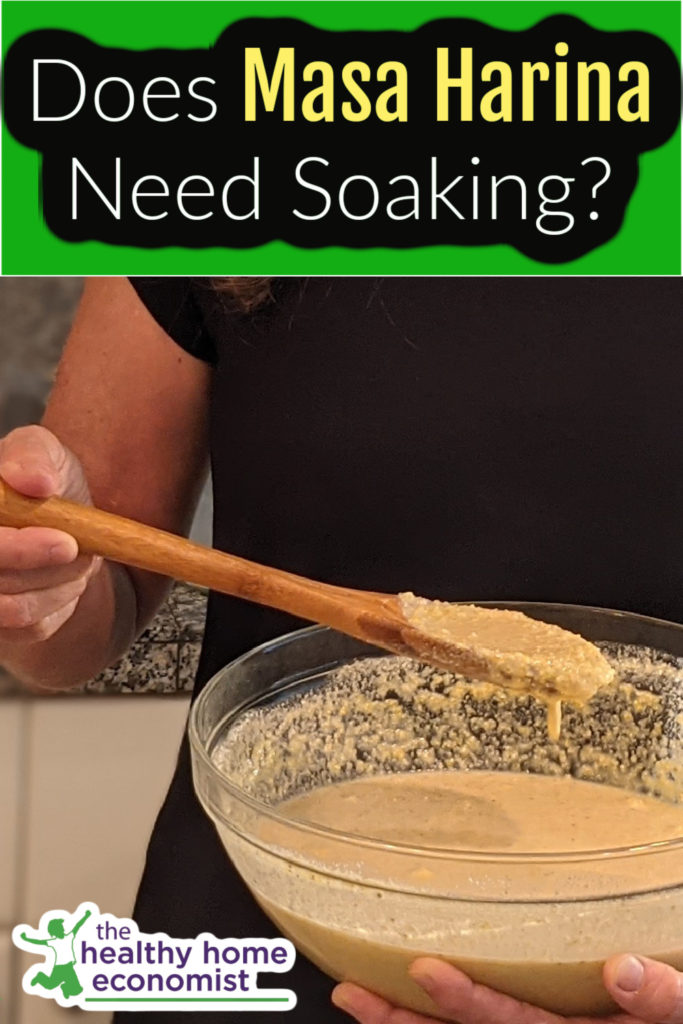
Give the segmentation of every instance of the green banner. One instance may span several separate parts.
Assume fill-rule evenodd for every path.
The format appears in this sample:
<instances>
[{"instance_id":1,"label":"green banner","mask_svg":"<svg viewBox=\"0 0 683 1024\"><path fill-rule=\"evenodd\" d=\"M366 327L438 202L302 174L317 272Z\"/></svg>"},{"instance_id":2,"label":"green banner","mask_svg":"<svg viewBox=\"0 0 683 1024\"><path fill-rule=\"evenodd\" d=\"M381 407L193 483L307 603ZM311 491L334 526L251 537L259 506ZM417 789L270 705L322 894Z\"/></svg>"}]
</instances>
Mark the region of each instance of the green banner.
<instances>
[{"instance_id":1,"label":"green banner","mask_svg":"<svg viewBox=\"0 0 683 1024\"><path fill-rule=\"evenodd\" d=\"M533 119L533 95L520 106L517 78L506 94L506 75L517 75L517 64L505 65L505 53L484 68L482 76L490 85L482 86L475 100L475 119L478 114L477 99L482 95L482 116L489 119L477 137L490 139L505 157L503 185L484 173L484 160L467 152L468 180L438 168L429 148L424 149L425 178L431 173L432 222L436 220L436 212L453 222L453 241L444 240L449 231L442 231L437 242L432 223L425 223L424 232L410 232L418 218L417 181L396 160L395 175L410 182L415 191L413 216L404 196L400 201L408 213L393 218L390 234L375 233L370 213L348 213L342 230L327 230L321 214L314 230L310 223L319 216L302 214L290 232L279 223L265 242L254 232L255 245L244 241L249 234L248 214L241 214L220 227L227 244L216 244L215 234L201 234L196 224L210 213L191 216L185 232L174 235L170 220L158 227L168 213L142 214L137 236L132 228L127 235L119 212L111 214L111 230L101 229L83 213L85 199L80 206L85 225L76 224L75 201L71 193L77 180L96 214L106 218L114 207L114 172L120 173L120 164L109 163L97 175L84 155L91 134L86 126L79 137L66 115L43 117L39 127L51 148L44 158L39 144L29 144L15 125L21 117L13 108L26 105L25 121L30 120L28 57L13 57L23 39L28 54L33 41L26 34L48 30L76 33L84 39L83 45L135 51L209 51L230 26L247 19L300 19L313 29L337 33L411 33L439 19L469 19L508 33L525 33L546 19L561 15L580 20L590 29L603 33L646 33L665 43L680 62L681 38L681 3L677 0L571 0L561 3L544 0L458 0L429 0L394 3L350 0L259 2L231 2L208 0L65 0L6 0L2 4L3 56L16 63L5 76L2 175L2 273L7 274L181 274L202 275L362 274L460 274L517 275L540 274L675 274L681 274L681 147L679 117L661 142L657 139L638 145L632 156L632 181L623 181L624 198L621 209L615 211L615 230L605 241L586 242L584 251L575 257L572 247L565 244L572 236L569 228L551 228L547 233L538 225L544 208L537 196L546 197L546 224L561 225L558 189L583 188L589 199L571 219L575 237L580 229L587 237L591 227L587 218L604 225L608 190L617 187L620 168L595 151L580 152L576 165L566 167L558 157L553 165L553 147L562 134L548 134L548 153L544 154L544 182L524 190L520 207L527 239L508 238L500 225L502 214L486 234L481 224L484 218L480 208L490 191L495 221L498 195L520 206L519 190L527 184L510 171L512 156L523 157L527 138L543 153L544 125L536 124L532 135L526 122ZM602 108L603 99L615 117L620 89L623 97L618 108L622 120L649 119L655 124L664 100L681 105L669 86L665 98L657 91L656 78L662 68L647 68L652 82L651 111L641 78L635 113L633 97L623 95L632 82L629 77L640 54L629 51L626 37L622 49L621 69L608 80L611 67L578 70L577 123L571 126L572 112L562 111L557 84L561 75L569 75L570 91L575 80L572 48L558 39L549 60L548 52L540 53L530 44L527 67L546 68L545 78L554 76L553 115L578 139L585 126L593 131L592 139L617 132ZM424 62L408 67L404 86L408 96L408 73L411 77L412 125L378 125L383 135L374 137L367 124L361 129L339 124L340 114L334 124L298 123L299 138L310 137L310 154L322 152L320 140L329 140L333 131L338 139L360 140L358 151L353 154L359 170L348 190L330 189L330 198L346 212L345 198L355 211L375 195L380 207L380 187L386 191L386 178L376 184L369 176L366 140L385 140L400 147L404 137L406 161L416 160L417 116L425 116L415 99L414 84L420 71L424 91L440 87L437 73L446 76L440 54L441 72ZM263 58L263 80L255 77L262 72L255 61L254 81L261 90L259 98L266 111L259 119L255 114L252 135L235 135L236 140L253 139L253 151L282 143L283 166L287 156L288 128L279 123L277 135L267 112L268 89L276 83L275 64ZM49 102L48 74L70 73L76 83L73 59L68 70L67 51L43 49L35 50L42 58L45 77L42 100ZM139 204L147 203L146 210L159 210L159 189L172 193L176 185L168 186L151 164L147 176L156 175L154 191L138 186ZM120 140L119 162L133 161L135 145L112 114L107 130L111 138ZM254 162L235 168L235 176L243 182L233 190L238 193L248 179L255 192L259 185L259 169ZM399 120L400 78L391 98L385 100L385 120ZM194 183L185 190L195 211L201 208L201 195L213 187L206 178L200 188ZM319 108L328 101L324 94L308 100L310 119L325 119ZM309 186L302 193L309 205L299 204L303 209L312 209L315 198L326 195L320 186ZM177 161L185 160L192 145L178 128ZM170 169L175 160L170 127L163 136L171 145L163 151L163 164ZM316 74L324 74L318 67L309 74L310 85L297 85L296 98L317 86ZM452 125L452 149L455 154L465 137L462 125ZM312 156L310 173L320 175L326 167L322 158ZM469 54L479 52L476 47L458 51L459 75ZM429 196L420 194L420 216L428 221ZM635 137L637 127L619 125L620 139ZM304 35L308 61L320 55L309 52L317 37ZM285 60L282 90L273 102L284 104L287 69ZM539 86L535 98L546 102L550 87ZM88 80L83 109L90 104L93 83ZM587 47L587 57L597 63L602 54ZM229 154L231 134L227 129L221 139ZM467 207L456 208L455 195L459 205L467 187ZM63 161L58 161L61 131L64 137ZM522 81L533 90L533 70ZM580 93L583 80L585 112L582 116ZM375 244L375 238L391 238L390 244ZM243 141L238 142L239 157L245 156ZM520 122L517 126L502 123L516 118ZM381 206L390 205L381 191ZM205 140L215 128L204 128ZM509 102L509 119L505 115L506 97ZM239 245L229 243L232 231ZM232 101L222 95L223 108ZM78 162L69 170L67 158ZM403 236L395 224L406 225ZM190 126L196 137L200 138L198 128ZM536 77L542 80L544 72L536 70ZM340 79L335 78L334 89L338 91ZM370 116L378 117L379 104ZM273 201L272 185L262 185L269 190ZM354 95L366 98L357 88ZM47 162L42 180L43 158ZM349 61L359 54L349 52ZM46 67L61 62L61 68ZM331 84L328 99L333 103ZM206 98L204 110L211 111ZM61 195L64 209L58 209ZM71 108L78 106L72 96ZM196 182L198 171L190 174ZM254 29L254 44L259 41ZM344 237L345 245L335 240ZM150 130L159 131L157 123ZM34 98L34 121L37 106Z\"/></svg>"}]
</instances>

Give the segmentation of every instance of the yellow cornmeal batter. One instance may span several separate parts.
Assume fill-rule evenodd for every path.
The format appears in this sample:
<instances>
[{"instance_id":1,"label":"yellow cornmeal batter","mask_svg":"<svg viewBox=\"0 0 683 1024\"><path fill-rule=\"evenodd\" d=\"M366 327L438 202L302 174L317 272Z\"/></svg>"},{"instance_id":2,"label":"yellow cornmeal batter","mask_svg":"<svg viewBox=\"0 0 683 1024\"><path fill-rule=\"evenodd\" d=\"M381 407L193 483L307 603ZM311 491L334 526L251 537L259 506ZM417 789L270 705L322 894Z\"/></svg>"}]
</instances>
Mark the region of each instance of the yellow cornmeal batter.
<instances>
[{"instance_id":1,"label":"yellow cornmeal batter","mask_svg":"<svg viewBox=\"0 0 683 1024\"><path fill-rule=\"evenodd\" d=\"M464 652L477 666L468 674L473 678L480 678L514 692L531 694L546 703L548 710L548 729L551 739L559 740L561 721L561 699L583 705L602 687L614 681L615 672L598 648L580 636L552 624L530 618L520 612L429 600L407 593L398 596L402 613L409 624L436 641L440 649L436 659L425 647L424 656L433 663L444 664L448 661L448 647L452 648L452 664L457 667L457 660Z\"/></svg>"},{"instance_id":2,"label":"yellow cornmeal batter","mask_svg":"<svg viewBox=\"0 0 683 1024\"><path fill-rule=\"evenodd\" d=\"M460 772L436 771L403 773L350 780L318 788L279 804L278 811L286 816L386 842L456 850L515 853L561 853L641 846L683 837L683 806L620 789L565 777L481 771ZM432 870L453 871L441 860Z\"/></svg>"},{"instance_id":3,"label":"yellow cornmeal batter","mask_svg":"<svg viewBox=\"0 0 683 1024\"><path fill-rule=\"evenodd\" d=\"M656 863L598 859L590 872L575 871L568 903L541 901L494 902L422 899L407 892L381 890L333 879L339 846L311 832L289 830L286 841L294 862L250 854L246 868L238 846L232 849L262 906L302 952L335 978L353 980L403 1006L434 1015L435 1008L410 980L406 970L416 955L433 954L452 961L476 980L546 1008L566 1014L599 1014L613 1008L601 982L601 964L611 954L631 949L683 968L683 869L680 856ZM284 802L277 809L286 816L389 842L506 853L567 853L655 843L683 837L683 807L610 787L563 778L486 772L414 773L354 780L325 786ZM458 889L474 870L486 894L488 864L426 857L416 870L414 857L406 857L404 878L392 861L392 887L435 892ZM383 853L359 844L354 851L357 878L381 876ZM603 886L625 887L630 872L632 884L662 888L659 892L605 899ZM516 867L519 888L534 887L537 862ZM282 833L274 822L264 823L259 838L277 848ZM314 870L296 866L299 857Z\"/></svg>"},{"instance_id":4,"label":"yellow cornmeal batter","mask_svg":"<svg viewBox=\"0 0 683 1024\"><path fill-rule=\"evenodd\" d=\"M438 1017L435 1007L409 978L407 968L416 955L435 955L454 962L476 980L558 1013L597 1015L614 1009L602 985L601 966L609 955L632 950L683 967L683 847L665 841L683 835L683 670L679 661L647 648L603 644L617 677L614 685L600 689L587 705L570 704L559 744L549 741L540 705L529 696L449 674L404 658L364 658L335 668L324 683L298 696L243 713L211 754L218 769L247 795L287 813L329 821L333 829L433 847L490 850L480 856L433 856L370 843L338 841L333 831L316 833L240 806L226 793L224 808L210 809L224 845L258 902L299 949L333 977L353 979L398 1004ZM638 856L588 856L580 851L654 843L664 844Z\"/></svg>"}]
</instances>

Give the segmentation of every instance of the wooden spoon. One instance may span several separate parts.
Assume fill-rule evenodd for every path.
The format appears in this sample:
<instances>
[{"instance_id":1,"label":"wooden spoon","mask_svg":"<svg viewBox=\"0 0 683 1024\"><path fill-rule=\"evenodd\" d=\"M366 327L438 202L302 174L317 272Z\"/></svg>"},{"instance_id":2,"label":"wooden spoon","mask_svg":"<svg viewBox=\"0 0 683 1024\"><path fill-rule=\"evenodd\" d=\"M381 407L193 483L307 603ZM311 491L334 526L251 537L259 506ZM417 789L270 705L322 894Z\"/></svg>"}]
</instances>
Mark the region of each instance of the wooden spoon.
<instances>
[{"instance_id":1,"label":"wooden spoon","mask_svg":"<svg viewBox=\"0 0 683 1024\"><path fill-rule=\"evenodd\" d=\"M81 551L258 603L325 625L396 654L408 656L475 679L488 679L516 690L530 691L545 700L561 697L577 698L577 682L555 678L545 650L536 657L525 654L507 661L487 643L478 650L471 623L505 623L505 629L529 630L534 638L548 630L554 641L559 634L590 649L611 673L600 652L585 640L551 625L532 620L518 612L498 611L470 606L432 603L437 610L450 609L456 616L454 629L431 628L423 613L426 602L412 597L362 591L321 583L190 542L182 537L103 511L55 498L40 500L23 497L0 480L0 525L17 528L42 526L63 531L74 537ZM590 695L607 679L584 680ZM409 620L415 600L420 605L417 624ZM467 628L458 635L458 608Z\"/></svg>"}]
</instances>

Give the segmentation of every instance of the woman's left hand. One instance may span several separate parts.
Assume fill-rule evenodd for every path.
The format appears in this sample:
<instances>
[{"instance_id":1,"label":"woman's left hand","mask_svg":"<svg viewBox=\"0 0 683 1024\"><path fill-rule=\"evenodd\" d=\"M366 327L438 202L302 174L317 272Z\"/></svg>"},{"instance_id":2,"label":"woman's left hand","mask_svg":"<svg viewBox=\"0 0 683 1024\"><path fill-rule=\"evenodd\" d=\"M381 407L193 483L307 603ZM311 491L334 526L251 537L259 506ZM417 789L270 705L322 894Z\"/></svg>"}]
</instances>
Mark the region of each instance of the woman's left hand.
<instances>
[{"instance_id":1,"label":"woman's left hand","mask_svg":"<svg viewBox=\"0 0 683 1024\"><path fill-rule=\"evenodd\" d=\"M625 1012L601 1020L583 1017L565 1018L519 1001L473 982L461 972L443 961L426 957L416 960L410 970L411 976L427 993L439 1008L441 1019L459 1024L683 1024L683 974L666 965L640 957L618 956L606 962L603 974L605 986L614 1000ZM360 1024L436 1024L435 1020L406 1009L395 1007L380 997L350 983L343 983L334 990L333 1001L336 1006L348 1013Z\"/></svg>"}]
</instances>

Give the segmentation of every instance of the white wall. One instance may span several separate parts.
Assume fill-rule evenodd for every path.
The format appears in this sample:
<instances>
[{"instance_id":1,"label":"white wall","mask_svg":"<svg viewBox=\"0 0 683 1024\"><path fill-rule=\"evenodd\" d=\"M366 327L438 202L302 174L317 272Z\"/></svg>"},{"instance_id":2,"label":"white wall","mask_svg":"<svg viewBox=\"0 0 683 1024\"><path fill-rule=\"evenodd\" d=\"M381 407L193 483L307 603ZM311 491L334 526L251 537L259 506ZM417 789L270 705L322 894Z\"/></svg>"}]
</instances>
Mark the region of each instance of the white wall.
<instances>
[{"instance_id":1,"label":"white wall","mask_svg":"<svg viewBox=\"0 0 683 1024\"><path fill-rule=\"evenodd\" d=\"M82 1019L90 1024L104 1024L109 1015L60 1010L54 1002L22 994L21 975L32 960L12 947L9 936L16 923L36 925L42 913L53 908L74 909L84 900L93 900L101 909L123 917L130 913L143 864L148 836L169 782L189 705L189 697L128 695L61 698L0 697L0 1024L67 1024Z\"/></svg>"}]
</instances>

